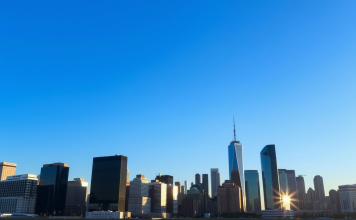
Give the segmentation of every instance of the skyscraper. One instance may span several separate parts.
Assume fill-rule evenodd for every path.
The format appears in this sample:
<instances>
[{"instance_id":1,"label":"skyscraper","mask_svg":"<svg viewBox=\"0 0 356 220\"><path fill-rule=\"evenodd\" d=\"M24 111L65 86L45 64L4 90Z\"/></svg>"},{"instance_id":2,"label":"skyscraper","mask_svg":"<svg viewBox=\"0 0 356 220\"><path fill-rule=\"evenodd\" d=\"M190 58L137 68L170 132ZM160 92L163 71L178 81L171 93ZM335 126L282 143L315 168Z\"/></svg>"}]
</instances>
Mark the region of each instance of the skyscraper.
<instances>
[{"instance_id":1,"label":"skyscraper","mask_svg":"<svg viewBox=\"0 0 356 220\"><path fill-rule=\"evenodd\" d=\"M314 178L315 197L315 200L319 202L325 202L325 193L324 188L323 179L320 175L316 175Z\"/></svg>"},{"instance_id":2,"label":"skyscraper","mask_svg":"<svg viewBox=\"0 0 356 220\"><path fill-rule=\"evenodd\" d=\"M246 202L246 208L247 212L260 212L261 210L261 202L260 193L259 178L259 174L257 170L245 170L245 182Z\"/></svg>"},{"instance_id":3,"label":"skyscraper","mask_svg":"<svg viewBox=\"0 0 356 220\"><path fill-rule=\"evenodd\" d=\"M218 196L217 195L217 189L220 185L220 174L218 168L211 168L211 193L212 197Z\"/></svg>"},{"instance_id":4,"label":"skyscraper","mask_svg":"<svg viewBox=\"0 0 356 220\"><path fill-rule=\"evenodd\" d=\"M69 169L68 164L62 163L55 163L51 164L46 164L41 168L40 181L39 185L37 187L37 195L36 200L35 213L41 215L41 214L52 215L62 215L64 214L66 198L68 177L69 173Z\"/></svg>"},{"instance_id":5,"label":"skyscraper","mask_svg":"<svg viewBox=\"0 0 356 220\"><path fill-rule=\"evenodd\" d=\"M140 216L149 214L151 211L151 200L149 197L149 181L143 176L145 175L136 175L136 179L135 177L130 183L129 195L128 206L128 211L130 211L133 216Z\"/></svg>"},{"instance_id":6,"label":"skyscraper","mask_svg":"<svg viewBox=\"0 0 356 220\"><path fill-rule=\"evenodd\" d=\"M305 184L304 179L302 175L298 175L300 176L296 177L297 188L298 194L298 198L299 208L300 210L304 210L306 209L305 202Z\"/></svg>"},{"instance_id":7,"label":"skyscraper","mask_svg":"<svg viewBox=\"0 0 356 220\"><path fill-rule=\"evenodd\" d=\"M208 174L202 174L202 182L204 190L204 191L208 196L209 194L209 187Z\"/></svg>"},{"instance_id":8,"label":"skyscraper","mask_svg":"<svg viewBox=\"0 0 356 220\"><path fill-rule=\"evenodd\" d=\"M169 175L162 175L160 174L156 176L156 180L158 180L160 182L173 185L173 176Z\"/></svg>"},{"instance_id":9,"label":"skyscraper","mask_svg":"<svg viewBox=\"0 0 356 220\"><path fill-rule=\"evenodd\" d=\"M186 179L184 182L185 190L184 194L187 194L188 185L188 181Z\"/></svg>"},{"instance_id":10,"label":"skyscraper","mask_svg":"<svg viewBox=\"0 0 356 220\"><path fill-rule=\"evenodd\" d=\"M92 176L91 183L90 197L89 206L89 211L109 211L107 210L115 211L124 212L125 210L126 186L127 164L128 157L121 155L114 155L116 156L97 157L93 158Z\"/></svg>"},{"instance_id":11,"label":"skyscraper","mask_svg":"<svg viewBox=\"0 0 356 220\"><path fill-rule=\"evenodd\" d=\"M262 150L260 154L261 160L263 190L264 198L265 210L281 209L280 189L279 182L279 178L278 171L276 154L275 145L266 145Z\"/></svg>"},{"instance_id":12,"label":"skyscraper","mask_svg":"<svg viewBox=\"0 0 356 220\"><path fill-rule=\"evenodd\" d=\"M222 184L223 185L218 187L217 194L218 212L221 213L230 213L239 212L243 211L241 201L241 188L235 184L232 180L227 180Z\"/></svg>"},{"instance_id":13,"label":"skyscraper","mask_svg":"<svg viewBox=\"0 0 356 220\"><path fill-rule=\"evenodd\" d=\"M235 184L241 188L242 192L241 198L242 210L246 211L246 207L245 184L244 172L243 159L243 149L242 144L238 141L236 140L235 123L234 124L234 141L230 142L230 144L228 147L229 172L230 181L231 179Z\"/></svg>"},{"instance_id":14,"label":"skyscraper","mask_svg":"<svg viewBox=\"0 0 356 220\"><path fill-rule=\"evenodd\" d=\"M352 184L354 185L342 185L337 188L339 188L338 192L339 192L340 205L341 210L340 210L342 214L347 213L355 213L356 211L356 184Z\"/></svg>"},{"instance_id":15,"label":"skyscraper","mask_svg":"<svg viewBox=\"0 0 356 220\"><path fill-rule=\"evenodd\" d=\"M8 176L14 176L16 172L16 168L17 164L13 163L4 162L0 162L0 181L6 180Z\"/></svg>"},{"instance_id":16,"label":"skyscraper","mask_svg":"<svg viewBox=\"0 0 356 220\"><path fill-rule=\"evenodd\" d=\"M151 213L160 213L167 212L167 184L160 182L151 182L149 185L149 196L151 199Z\"/></svg>"},{"instance_id":17,"label":"skyscraper","mask_svg":"<svg viewBox=\"0 0 356 220\"><path fill-rule=\"evenodd\" d=\"M198 173L196 174L195 175L195 184L200 184L201 182L200 178L201 180L201 178L199 173Z\"/></svg>"},{"instance_id":18,"label":"skyscraper","mask_svg":"<svg viewBox=\"0 0 356 220\"><path fill-rule=\"evenodd\" d=\"M278 169L279 174L280 188L281 197L286 196L290 197L290 208L293 210L298 210L299 208L298 198L297 187L296 179L294 170Z\"/></svg>"},{"instance_id":19,"label":"skyscraper","mask_svg":"<svg viewBox=\"0 0 356 220\"><path fill-rule=\"evenodd\" d=\"M330 200L331 210L336 213L339 213L340 211L340 203L339 192L335 190L334 191L333 189L329 191L329 196Z\"/></svg>"},{"instance_id":20,"label":"skyscraper","mask_svg":"<svg viewBox=\"0 0 356 220\"><path fill-rule=\"evenodd\" d=\"M86 212L86 208L88 189L88 182L84 182L84 178L74 178L74 180L72 181L68 181L67 186L67 191L65 209L65 216L72 216L74 213L78 216L80 216Z\"/></svg>"}]
</instances>

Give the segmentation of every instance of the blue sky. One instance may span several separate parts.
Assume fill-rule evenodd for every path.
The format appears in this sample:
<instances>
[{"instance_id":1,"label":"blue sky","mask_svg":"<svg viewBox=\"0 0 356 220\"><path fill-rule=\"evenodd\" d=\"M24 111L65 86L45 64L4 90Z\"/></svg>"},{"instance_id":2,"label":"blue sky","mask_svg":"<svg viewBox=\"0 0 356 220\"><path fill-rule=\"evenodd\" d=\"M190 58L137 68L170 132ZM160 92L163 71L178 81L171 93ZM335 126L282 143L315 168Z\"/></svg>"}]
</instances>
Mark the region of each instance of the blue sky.
<instances>
[{"instance_id":1,"label":"blue sky","mask_svg":"<svg viewBox=\"0 0 356 220\"><path fill-rule=\"evenodd\" d=\"M297 174L304 174L307 188L311 186L314 175L323 175L326 192L339 185L356 183L353 164L355 152L356 108L356 56L355 1L256 1L131 1L4 1L0 4L0 160L18 163L17 174L29 173L38 174L43 164L59 161L70 165L70 179L81 176L90 182L93 157L120 154L128 156L128 167L132 178L137 174L143 174L152 180L157 173L173 175L175 180L192 182L196 173L210 173L210 168L220 168L223 181L228 178L227 146L232 139L232 117L235 116L237 136L244 146L244 169L260 169L259 153L266 144L276 144L278 168L295 169Z\"/></svg>"}]
</instances>

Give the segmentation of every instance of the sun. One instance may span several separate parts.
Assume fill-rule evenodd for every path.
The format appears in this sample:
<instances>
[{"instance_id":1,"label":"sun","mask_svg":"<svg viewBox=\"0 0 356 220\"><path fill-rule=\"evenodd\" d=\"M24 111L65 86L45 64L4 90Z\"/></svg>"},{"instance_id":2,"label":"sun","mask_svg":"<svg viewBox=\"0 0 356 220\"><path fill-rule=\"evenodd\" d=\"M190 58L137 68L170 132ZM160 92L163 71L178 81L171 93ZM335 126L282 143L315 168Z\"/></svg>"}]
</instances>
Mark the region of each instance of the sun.
<instances>
[{"instance_id":1,"label":"sun","mask_svg":"<svg viewBox=\"0 0 356 220\"><path fill-rule=\"evenodd\" d=\"M283 202L285 203L289 203L290 201L290 197L288 196L283 196Z\"/></svg>"}]
</instances>

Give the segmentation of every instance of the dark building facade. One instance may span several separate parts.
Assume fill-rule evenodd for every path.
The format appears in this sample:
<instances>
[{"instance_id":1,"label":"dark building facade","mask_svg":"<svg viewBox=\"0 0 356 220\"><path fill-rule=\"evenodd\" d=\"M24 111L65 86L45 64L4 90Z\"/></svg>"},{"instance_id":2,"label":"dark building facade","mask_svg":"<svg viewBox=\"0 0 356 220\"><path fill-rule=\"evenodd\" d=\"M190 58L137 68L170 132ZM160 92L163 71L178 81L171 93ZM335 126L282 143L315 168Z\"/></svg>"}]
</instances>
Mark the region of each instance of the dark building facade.
<instances>
[{"instance_id":1,"label":"dark building facade","mask_svg":"<svg viewBox=\"0 0 356 220\"><path fill-rule=\"evenodd\" d=\"M78 216L80 216L86 213L87 194L88 184L86 181L85 183L83 178L76 178L72 181L68 181L67 188L66 202L65 213L66 216L70 216L74 214Z\"/></svg>"},{"instance_id":2,"label":"dark building facade","mask_svg":"<svg viewBox=\"0 0 356 220\"><path fill-rule=\"evenodd\" d=\"M299 175L300 176L296 177L297 190L298 194L298 198L299 208L300 210L304 210L306 209L305 202L306 197L305 184L303 176Z\"/></svg>"},{"instance_id":3,"label":"dark building facade","mask_svg":"<svg viewBox=\"0 0 356 220\"><path fill-rule=\"evenodd\" d=\"M209 197L209 187L208 174L202 174L202 184L204 189L205 195L206 193Z\"/></svg>"},{"instance_id":4,"label":"dark building facade","mask_svg":"<svg viewBox=\"0 0 356 220\"><path fill-rule=\"evenodd\" d=\"M91 183L90 197L89 204L89 211L107 211L109 210L114 211L125 212L126 187L127 167L127 163L128 157L121 155L114 155L116 156L99 157L93 158L92 176Z\"/></svg>"},{"instance_id":5,"label":"dark building facade","mask_svg":"<svg viewBox=\"0 0 356 220\"><path fill-rule=\"evenodd\" d=\"M319 202L326 202L325 197L325 193L324 188L323 179L320 175L316 175L313 180L314 181L315 195L315 200Z\"/></svg>"},{"instance_id":6,"label":"dark building facade","mask_svg":"<svg viewBox=\"0 0 356 220\"><path fill-rule=\"evenodd\" d=\"M297 186L295 172L294 170L278 169L279 174L280 188L281 196L289 196L290 198L290 206L291 210L295 210L295 211L299 210L299 204L298 199Z\"/></svg>"},{"instance_id":7,"label":"dark building facade","mask_svg":"<svg viewBox=\"0 0 356 220\"><path fill-rule=\"evenodd\" d=\"M36 214L42 215L46 214L47 216L51 215L63 215L65 210L66 197L67 191L67 184L68 180L69 170L68 164L62 163L55 163L51 164L45 164L41 169L40 179L39 184L37 187L37 193L35 211Z\"/></svg>"},{"instance_id":8,"label":"dark building facade","mask_svg":"<svg viewBox=\"0 0 356 220\"><path fill-rule=\"evenodd\" d=\"M199 173L195 174L195 184L201 184L201 177Z\"/></svg>"},{"instance_id":9,"label":"dark building facade","mask_svg":"<svg viewBox=\"0 0 356 220\"><path fill-rule=\"evenodd\" d=\"M167 175L163 175L159 174L158 177L157 175L155 180L158 180L158 182L165 183L165 184L169 184L173 185L173 176Z\"/></svg>"},{"instance_id":10,"label":"dark building facade","mask_svg":"<svg viewBox=\"0 0 356 220\"><path fill-rule=\"evenodd\" d=\"M261 210L261 202L260 193L259 178L259 174L257 170L245 170L245 181L246 201L246 208L247 212L260 212Z\"/></svg>"},{"instance_id":11,"label":"dark building facade","mask_svg":"<svg viewBox=\"0 0 356 220\"><path fill-rule=\"evenodd\" d=\"M280 209L281 207L280 189L279 182L279 176L278 171L276 154L275 145L266 145L262 150L260 154L261 159L262 177L263 192L264 198L265 210L269 210Z\"/></svg>"},{"instance_id":12,"label":"dark building facade","mask_svg":"<svg viewBox=\"0 0 356 220\"><path fill-rule=\"evenodd\" d=\"M335 190L334 191L333 189L329 191L330 207L332 211L336 213L340 213L341 207L340 208L340 203L339 192Z\"/></svg>"}]
</instances>

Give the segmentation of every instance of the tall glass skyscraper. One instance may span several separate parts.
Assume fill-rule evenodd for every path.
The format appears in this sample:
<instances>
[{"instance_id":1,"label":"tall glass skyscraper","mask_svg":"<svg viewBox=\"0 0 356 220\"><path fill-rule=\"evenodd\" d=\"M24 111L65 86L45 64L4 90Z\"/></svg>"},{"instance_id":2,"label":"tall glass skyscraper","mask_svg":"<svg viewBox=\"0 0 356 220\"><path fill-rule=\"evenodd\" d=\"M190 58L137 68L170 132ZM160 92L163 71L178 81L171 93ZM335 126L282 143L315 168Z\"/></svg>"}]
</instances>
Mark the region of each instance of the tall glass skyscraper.
<instances>
[{"instance_id":1,"label":"tall glass skyscraper","mask_svg":"<svg viewBox=\"0 0 356 220\"><path fill-rule=\"evenodd\" d=\"M62 163L55 163L51 164L45 164L41 169L39 184L37 188L37 195L36 200L35 213L41 215L45 214L47 215L64 215L66 199L69 170L68 164Z\"/></svg>"},{"instance_id":2,"label":"tall glass skyscraper","mask_svg":"<svg viewBox=\"0 0 356 220\"><path fill-rule=\"evenodd\" d=\"M245 182L246 202L246 208L247 212L260 212L261 210L260 188L259 183L259 174L257 170L245 170Z\"/></svg>"},{"instance_id":3,"label":"tall glass skyscraper","mask_svg":"<svg viewBox=\"0 0 356 220\"><path fill-rule=\"evenodd\" d=\"M281 196L289 196L290 198L290 208L295 211L299 209L298 195L297 184L294 170L278 169L279 175L280 186L280 190Z\"/></svg>"},{"instance_id":4,"label":"tall glass skyscraper","mask_svg":"<svg viewBox=\"0 0 356 220\"><path fill-rule=\"evenodd\" d=\"M99 157L93 158L92 176L91 183L89 206L89 211L107 211L109 210L114 211L125 212L126 185L127 165L127 156L117 155L115 156Z\"/></svg>"},{"instance_id":5,"label":"tall glass skyscraper","mask_svg":"<svg viewBox=\"0 0 356 220\"><path fill-rule=\"evenodd\" d=\"M276 154L275 145L266 145L262 150L260 154L261 160L262 176L263 190L264 198L265 210L269 210L280 209L281 207L280 188L279 183L279 179Z\"/></svg>"},{"instance_id":6,"label":"tall glass skyscraper","mask_svg":"<svg viewBox=\"0 0 356 220\"><path fill-rule=\"evenodd\" d=\"M228 147L229 170L229 177L234 183L240 187L242 192L241 201L243 211L246 211L246 204L245 183L244 173L243 158L243 151L242 144L238 141L236 139L235 126L235 122L234 125L234 141L230 142L230 144Z\"/></svg>"}]
</instances>

